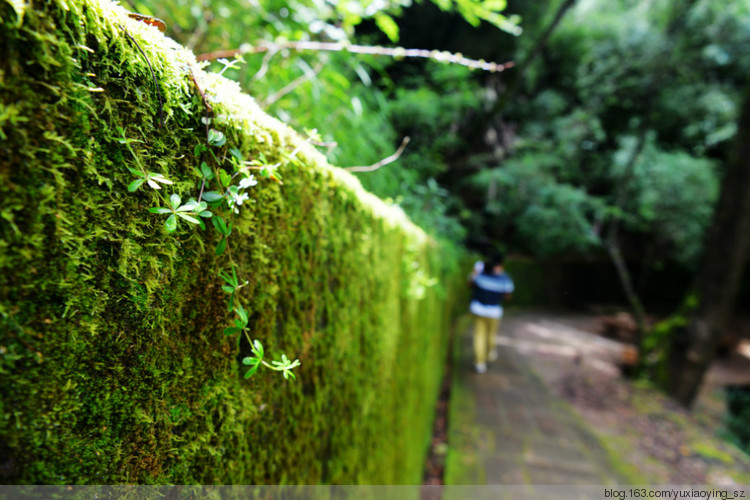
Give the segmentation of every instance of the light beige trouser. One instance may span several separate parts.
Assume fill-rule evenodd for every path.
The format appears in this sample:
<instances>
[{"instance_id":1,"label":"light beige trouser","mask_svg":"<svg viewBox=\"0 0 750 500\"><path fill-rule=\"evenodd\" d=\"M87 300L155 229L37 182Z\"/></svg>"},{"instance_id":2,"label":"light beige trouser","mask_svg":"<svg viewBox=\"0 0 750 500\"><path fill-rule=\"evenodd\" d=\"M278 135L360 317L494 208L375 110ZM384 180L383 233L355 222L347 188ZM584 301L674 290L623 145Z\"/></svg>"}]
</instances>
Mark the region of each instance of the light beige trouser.
<instances>
[{"instance_id":1,"label":"light beige trouser","mask_svg":"<svg viewBox=\"0 0 750 500\"><path fill-rule=\"evenodd\" d=\"M488 355L494 348L494 336L498 331L500 324L500 318L490 318L473 315L475 320L474 335L474 347L475 361L478 364L488 362Z\"/></svg>"}]
</instances>

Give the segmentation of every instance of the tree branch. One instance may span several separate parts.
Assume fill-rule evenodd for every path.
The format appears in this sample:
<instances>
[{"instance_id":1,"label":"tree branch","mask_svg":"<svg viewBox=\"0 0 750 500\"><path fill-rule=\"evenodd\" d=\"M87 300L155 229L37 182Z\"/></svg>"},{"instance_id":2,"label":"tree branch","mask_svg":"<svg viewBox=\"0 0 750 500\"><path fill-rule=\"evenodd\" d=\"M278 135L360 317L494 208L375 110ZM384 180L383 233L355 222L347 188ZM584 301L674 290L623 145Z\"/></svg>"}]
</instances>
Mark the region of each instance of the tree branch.
<instances>
[{"instance_id":1,"label":"tree branch","mask_svg":"<svg viewBox=\"0 0 750 500\"><path fill-rule=\"evenodd\" d=\"M231 58L239 55L260 53L283 50L347 52L353 53L386 56L397 58L426 58L441 62L463 65L472 69L478 69L493 72L500 72L511 67L515 64L511 61L502 64L480 60L469 59L460 54L434 50L414 49L408 49L401 47L388 47L353 45L340 43L305 41L279 43L263 42L257 45L245 44L236 49L222 50L201 54L196 56L197 61L207 61L222 58Z\"/></svg>"},{"instance_id":2,"label":"tree branch","mask_svg":"<svg viewBox=\"0 0 750 500\"><path fill-rule=\"evenodd\" d=\"M369 166L362 166L348 167L344 169L353 172L371 172L391 163L395 162L402 154L410 140L410 137L406 136L397 150L391 155L383 159L376 163Z\"/></svg>"}]
</instances>

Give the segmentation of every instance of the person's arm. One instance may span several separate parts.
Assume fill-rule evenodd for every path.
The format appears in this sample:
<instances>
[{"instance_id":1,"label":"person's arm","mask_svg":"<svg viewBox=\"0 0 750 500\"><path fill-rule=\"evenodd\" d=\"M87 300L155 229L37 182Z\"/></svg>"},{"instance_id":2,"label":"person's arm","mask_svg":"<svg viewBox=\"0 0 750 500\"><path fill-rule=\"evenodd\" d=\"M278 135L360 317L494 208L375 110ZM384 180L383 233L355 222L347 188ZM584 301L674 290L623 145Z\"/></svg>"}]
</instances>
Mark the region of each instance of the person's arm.
<instances>
[{"instance_id":1,"label":"person's arm","mask_svg":"<svg viewBox=\"0 0 750 500\"><path fill-rule=\"evenodd\" d=\"M483 263L479 260L474 266L473 270L468 279L467 283L469 287L473 287L474 286L474 282L476 278L481 272L483 269Z\"/></svg>"},{"instance_id":2,"label":"person's arm","mask_svg":"<svg viewBox=\"0 0 750 500\"><path fill-rule=\"evenodd\" d=\"M514 286L512 279L509 279L509 291L504 294L504 296L503 300L510 300L513 298Z\"/></svg>"}]
</instances>

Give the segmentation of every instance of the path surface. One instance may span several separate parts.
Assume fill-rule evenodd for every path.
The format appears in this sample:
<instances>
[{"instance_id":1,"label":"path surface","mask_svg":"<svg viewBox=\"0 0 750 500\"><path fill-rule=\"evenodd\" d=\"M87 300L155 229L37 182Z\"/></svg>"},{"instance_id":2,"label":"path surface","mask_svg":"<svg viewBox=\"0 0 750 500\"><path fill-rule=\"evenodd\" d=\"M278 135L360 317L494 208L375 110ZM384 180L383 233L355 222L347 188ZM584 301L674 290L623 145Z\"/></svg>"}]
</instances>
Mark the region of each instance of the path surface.
<instances>
[{"instance_id":1,"label":"path surface","mask_svg":"<svg viewBox=\"0 0 750 500\"><path fill-rule=\"evenodd\" d=\"M467 332L458 340L458 352L455 360L449 436L450 449L446 465L446 484L565 485L603 485L626 484L627 480L618 473L601 443L566 403L550 393L539 377L551 374L535 372L518 349L534 349L533 338L519 338L527 324L511 316L505 320L502 331L505 338L499 338L499 358L489 366L487 374L475 374L472 368L471 337Z\"/></svg>"}]
</instances>

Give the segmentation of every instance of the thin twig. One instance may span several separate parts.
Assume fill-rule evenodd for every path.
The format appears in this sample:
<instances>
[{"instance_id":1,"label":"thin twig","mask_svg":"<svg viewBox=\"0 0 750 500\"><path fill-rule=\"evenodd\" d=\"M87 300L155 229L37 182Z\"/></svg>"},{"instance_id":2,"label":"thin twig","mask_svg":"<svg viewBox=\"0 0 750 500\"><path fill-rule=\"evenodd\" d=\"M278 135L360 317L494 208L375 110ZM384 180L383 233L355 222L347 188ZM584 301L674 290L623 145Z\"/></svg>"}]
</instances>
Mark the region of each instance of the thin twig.
<instances>
[{"instance_id":1,"label":"thin twig","mask_svg":"<svg viewBox=\"0 0 750 500\"><path fill-rule=\"evenodd\" d=\"M308 139L308 142L312 145L320 147L333 148L337 147L337 142L333 141L329 142L316 141Z\"/></svg>"},{"instance_id":2,"label":"thin twig","mask_svg":"<svg viewBox=\"0 0 750 500\"><path fill-rule=\"evenodd\" d=\"M277 52L276 50L269 50L264 57L260 68L251 79L251 83L259 79L264 77L269 67L270 61Z\"/></svg>"},{"instance_id":3,"label":"thin twig","mask_svg":"<svg viewBox=\"0 0 750 500\"><path fill-rule=\"evenodd\" d=\"M243 44L240 48L227 50L223 50L206 53L195 56L198 61L214 60L220 58L230 58L238 55L262 53L272 51L277 51L285 49L302 51L306 50L317 51L347 52L354 53L387 56L398 58L426 58L441 62L445 62L462 65L474 69L478 69L493 72L499 72L514 66L513 61L502 64L480 60L469 59L460 54L434 50L414 49L408 49L401 47L388 47L353 45L340 43L303 41L282 43L262 42L257 45Z\"/></svg>"},{"instance_id":4,"label":"thin twig","mask_svg":"<svg viewBox=\"0 0 750 500\"><path fill-rule=\"evenodd\" d=\"M314 78L319 74L323 67L323 63L319 62L312 70L311 72L306 72L302 75L291 82L278 91L266 97L261 103L261 107L268 107L286 95L292 92L302 84Z\"/></svg>"},{"instance_id":5,"label":"thin twig","mask_svg":"<svg viewBox=\"0 0 750 500\"><path fill-rule=\"evenodd\" d=\"M410 140L410 137L406 136L397 150L391 155L381 160L376 163L369 166L364 166L348 167L344 169L353 172L371 172L391 163L395 162L402 154Z\"/></svg>"},{"instance_id":6,"label":"thin twig","mask_svg":"<svg viewBox=\"0 0 750 500\"><path fill-rule=\"evenodd\" d=\"M125 35L136 47L143 56L146 61L150 71L154 85L157 95L159 107L159 126L163 125L163 105L161 93L156 76L150 61L146 54L137 42L127 31L124 27L120 25L120 27Z\"/></svg>"}]
</instances>

